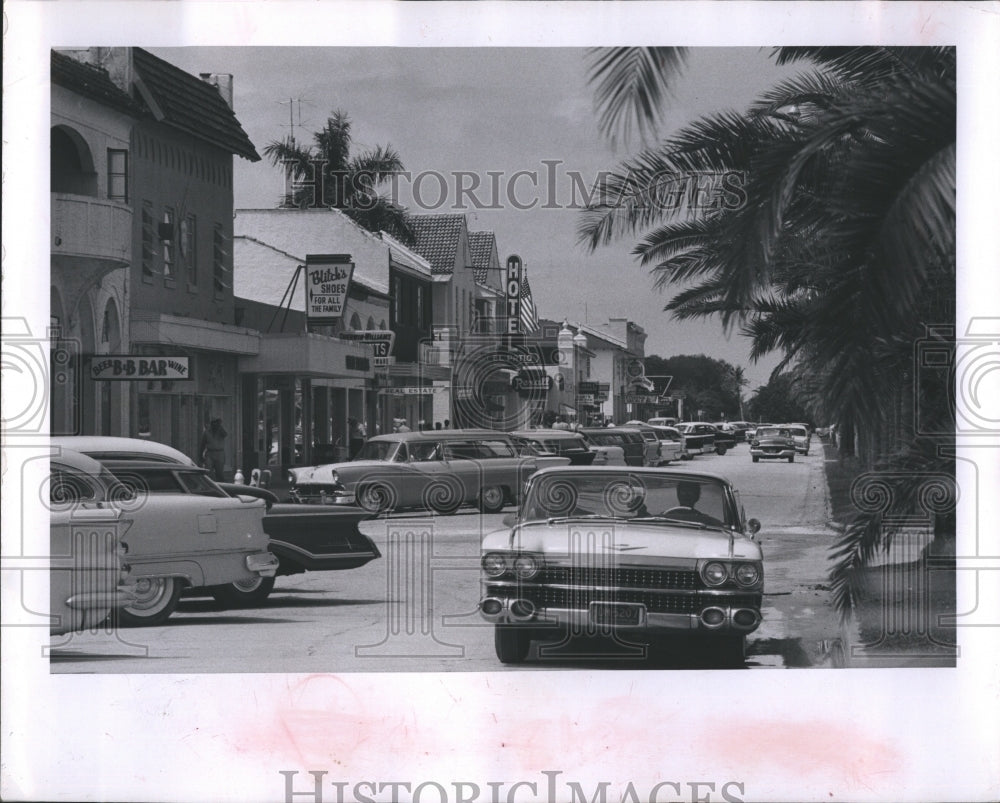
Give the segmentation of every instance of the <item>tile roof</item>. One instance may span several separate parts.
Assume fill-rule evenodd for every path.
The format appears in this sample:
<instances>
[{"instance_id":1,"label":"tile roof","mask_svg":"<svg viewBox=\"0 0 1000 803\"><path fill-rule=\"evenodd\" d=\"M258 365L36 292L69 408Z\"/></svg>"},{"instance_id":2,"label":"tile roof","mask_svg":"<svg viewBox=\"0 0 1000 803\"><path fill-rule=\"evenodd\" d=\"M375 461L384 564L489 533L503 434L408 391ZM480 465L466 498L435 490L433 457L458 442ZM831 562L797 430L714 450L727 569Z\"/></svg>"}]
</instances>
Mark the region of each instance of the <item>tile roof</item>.
<instances>
[{"instance_id":1,"label":"tile roof","mask_svg":"<svg viewBox=\"0 0 1000 803\"><path fill-rule=\"evenodd\" d=\"M473 265L475 281L486 285L489 277L488 271L492 267L491 258L496 242L495 234L491 231L470 232L469 231L469 242Z\"/></svg>"},{"instance_id":2,"label":"tile roof","mask_svg":"<svg viewBox=\"0 0 1000 803\"><path fill-rule=\"evenodd\" d=\"M259 161L260 157L232 110L215 87L140 48L134 48L133 54L135 70L164 114L164 123L252 161Z\"/></svg>"},{"instance_id":3,"label":"tile roof","mask_svg":"<svg viewBox=\"0 0 1000 803\"><path fill-rule=\"evenodd\" d=\"M415 236L415 243L412 249L429 261L432 268L432 274L450 274L454 272L456 256L465 219L464 215L411 215L407 220Z\"/></svg>"},{"instance_id":4,"label":"tile roof","mask_svg":"<svg viewBox=\"0 0 1000 803\"><path fill-rule=\"evenodd\" d=\"M106 105L137 116L144 113L144 108L113 82L105 69L89 64L83 63L71 57L51 50L51 82Z\"/></svg>"}]
</instances>

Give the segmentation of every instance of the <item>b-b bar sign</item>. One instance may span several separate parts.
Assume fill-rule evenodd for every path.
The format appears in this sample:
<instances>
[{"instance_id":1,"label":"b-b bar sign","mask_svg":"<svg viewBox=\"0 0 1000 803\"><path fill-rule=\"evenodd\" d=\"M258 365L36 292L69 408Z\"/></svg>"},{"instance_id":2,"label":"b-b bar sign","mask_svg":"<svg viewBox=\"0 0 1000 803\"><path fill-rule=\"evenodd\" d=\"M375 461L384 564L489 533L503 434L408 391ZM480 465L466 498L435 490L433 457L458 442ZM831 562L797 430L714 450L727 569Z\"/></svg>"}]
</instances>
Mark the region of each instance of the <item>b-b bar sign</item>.
<instances>
[{"instance_id":1,"label":"b-b bar sign","mask_svg":"<svg viewBox=\"0 0 1000 803\"><path fill-rule=\"evenodd\" d=\"M190 380L189 356L144 356L107 354L109 355L96 355L92 358L90 368L91 379L97 381L176 380Z\"/></svg>"},{"instance_id":2,"label":"b-b bar sign","mask_svg":"<svg viewBox=\"0 0 1000 803\"><path fill-rule=\"evenodd\" d=\"M350 254L319 254L306 256L305 274L306 312L309 323L322 325L334 323L342 317L354 269L354 264Z\"/></svg>"}]
</instances>

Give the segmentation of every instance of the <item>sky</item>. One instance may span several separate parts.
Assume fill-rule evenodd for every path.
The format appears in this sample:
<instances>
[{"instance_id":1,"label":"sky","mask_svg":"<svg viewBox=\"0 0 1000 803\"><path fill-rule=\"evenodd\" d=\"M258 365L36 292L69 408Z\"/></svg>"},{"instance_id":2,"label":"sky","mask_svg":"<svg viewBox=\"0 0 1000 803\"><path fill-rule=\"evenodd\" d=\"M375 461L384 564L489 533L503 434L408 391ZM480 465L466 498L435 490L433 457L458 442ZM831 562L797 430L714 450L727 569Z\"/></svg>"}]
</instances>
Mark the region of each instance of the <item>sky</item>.
<instances>
[{"instance_id":1,"label":"sky","mask_svg":"<svg viewBox=\"0 0 1000 803\"><path fill-rule=\"evenodd\" d=\"M703 353L744 367L751 391L765 382L779 357L749 362L749 341L737 333L726 336L717 320L678 323L662 309L671 295L654 290L652 276L629 254L638 237L625 237L590 254L578 241L579 209L568 208L573 196L569 171L576 171L589 186L602 170L613 169L630 151L615 148L598 131L583 48L290 48L189 47L149 49L190 73L233 73L235 113L260 153L268 142L285 137L293 127L297 140L307 142L335 108L346 111L352 120L353 154L391 143L414 178L399 182L395 198L413 211L467 214L471 230L493 230L496 235L501 263L516 252L525 263L539 316L598 324L612 317L628 317L647 331L646 353L666 356ZM709 112L744 108L759 92L793 70L775 66L764 48L701 48L691 50L685 76L676 83L663 128L665 134ZM265 159L253 164L237 157L234 175L236 208L275 206L282 190L282 173ZM479 185L462 199L457 188L459 180L466 187ZM538 175L536 190L529 175L515 178L520 170ZM555 195L549 193L549 177L554 177Z\"/></svg>"}]
</instances>

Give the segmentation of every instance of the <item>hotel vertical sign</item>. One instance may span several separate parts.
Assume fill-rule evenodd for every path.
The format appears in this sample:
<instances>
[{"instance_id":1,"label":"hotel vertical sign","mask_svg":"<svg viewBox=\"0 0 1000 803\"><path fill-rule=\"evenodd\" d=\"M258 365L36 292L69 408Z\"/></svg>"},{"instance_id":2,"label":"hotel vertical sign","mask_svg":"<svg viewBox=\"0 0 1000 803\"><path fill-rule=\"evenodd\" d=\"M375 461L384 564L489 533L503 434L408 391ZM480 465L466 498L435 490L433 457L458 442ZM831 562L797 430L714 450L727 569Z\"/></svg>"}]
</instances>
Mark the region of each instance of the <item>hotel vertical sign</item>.
<instances>
[{"instance_id":1,"label":"hotel vertical sign","mask_svg":"<svg viewBox=\"0 0 1000 803\"><path fill-rule=\"evenodd\" d=\"M320 325L331 324L340 319L343 315L354 267L350 254L319 254L306 256L305 274L306 296L306 312L308 323Z\"/></svg>"},{"instance_id":2,"label":"hotel vertical sign","mask_svg":"<svg viewBox=\"0 0 1000 803\"><path fill-rule=\"evenodd\" d=\"M518 255L510 255L506 263L506 334L517 334L521 332L521 308L522 261Z\"/></svg>"}]
</instances>

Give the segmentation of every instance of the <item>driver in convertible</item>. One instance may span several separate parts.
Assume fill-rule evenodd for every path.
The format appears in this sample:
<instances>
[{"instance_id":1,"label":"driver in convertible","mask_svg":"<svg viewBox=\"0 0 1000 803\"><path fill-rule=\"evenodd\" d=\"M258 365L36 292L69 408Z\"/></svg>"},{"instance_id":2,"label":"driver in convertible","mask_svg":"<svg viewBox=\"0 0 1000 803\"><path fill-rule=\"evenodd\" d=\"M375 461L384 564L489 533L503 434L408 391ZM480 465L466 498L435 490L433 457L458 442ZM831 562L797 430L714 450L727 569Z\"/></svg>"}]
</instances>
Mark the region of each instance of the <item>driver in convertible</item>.
<instances>
[{"instance_id":1,"label":"driver in convertible","mask_svg":"<svg viewBox=\"0 0 1000 803\"><path fill-rule=\"evenodd\" d=\"M697 509L696 505L701 495L700 483L688 481L682 481L677 484L676 492L678 505L665 511L662 515L667 518L706 524L716 526L723 525L720 520Z\"/></svg>"}]
</instances>

